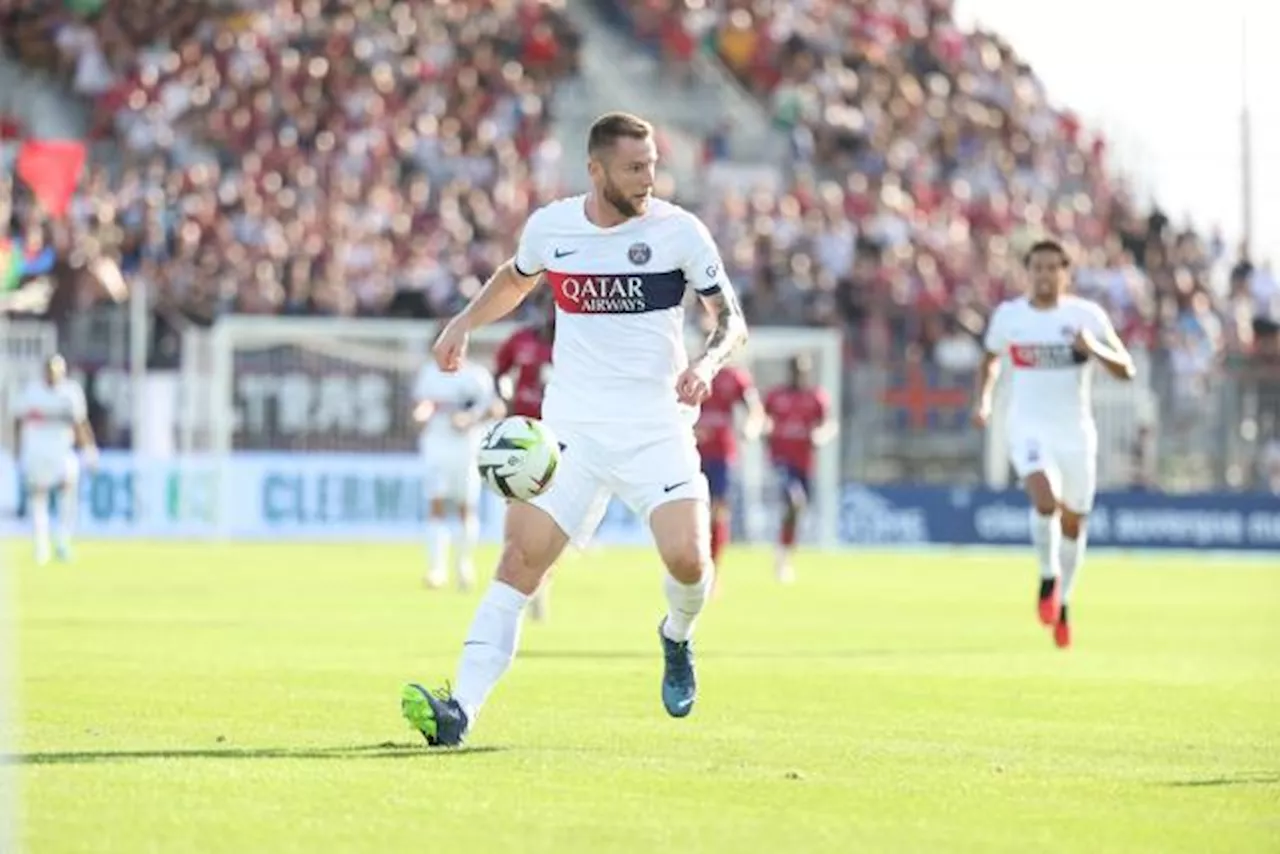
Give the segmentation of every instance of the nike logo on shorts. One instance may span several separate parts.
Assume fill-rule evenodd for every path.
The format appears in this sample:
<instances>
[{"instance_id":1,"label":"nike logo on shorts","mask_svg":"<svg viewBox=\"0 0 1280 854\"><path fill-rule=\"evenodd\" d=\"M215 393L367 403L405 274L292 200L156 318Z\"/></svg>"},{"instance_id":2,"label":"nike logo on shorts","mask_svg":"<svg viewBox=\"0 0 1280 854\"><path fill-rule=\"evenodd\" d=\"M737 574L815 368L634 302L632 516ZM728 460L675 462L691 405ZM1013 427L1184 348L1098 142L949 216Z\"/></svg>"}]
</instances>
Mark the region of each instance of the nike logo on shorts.
<instances>
[{"instance_id":1,"label":"nike logo on shorts","mask_svg":"<svg viewBox=\"0 0 1280 854\"><path fill-rule=\"evenodd\" d=\"M578 253L578 250L569 250L555 249L553 254L556 259L558 259L574 254Z\"/></svg>"},{"instance_id":2,"label":"nike logo on shorts","mask_svg":"<svg viewBox=\"0 0 1280 854\"><path fill-rule=\"evenodd\" d=\"M670 485L664 486L663 489L664 493L669 493L678 488L690 482L689 480L684 480Z\"/></svg>"}]
</instances>

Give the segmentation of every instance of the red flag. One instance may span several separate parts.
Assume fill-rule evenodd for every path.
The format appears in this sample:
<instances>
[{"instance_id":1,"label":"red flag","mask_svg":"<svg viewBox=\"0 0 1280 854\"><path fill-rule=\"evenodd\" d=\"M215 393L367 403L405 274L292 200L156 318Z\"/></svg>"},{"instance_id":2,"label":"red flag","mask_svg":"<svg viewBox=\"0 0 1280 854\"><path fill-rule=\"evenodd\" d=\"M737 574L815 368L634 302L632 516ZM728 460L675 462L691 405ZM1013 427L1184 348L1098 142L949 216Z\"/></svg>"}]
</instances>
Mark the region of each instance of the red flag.
<instances>
[{"instance_id":1,"label":"red flag","mask_svg":"<svg viewBox=\"0 0 1280 854\"><path fill-rule=\"evenodd\" d=\"M17 174L32 190L45 209L54 217L61 217L65 214L80 177L86 158L86 148L82 142L64 140L27 140L22 144L18 154L16 169Z\"/></svg>"}]
</instances>

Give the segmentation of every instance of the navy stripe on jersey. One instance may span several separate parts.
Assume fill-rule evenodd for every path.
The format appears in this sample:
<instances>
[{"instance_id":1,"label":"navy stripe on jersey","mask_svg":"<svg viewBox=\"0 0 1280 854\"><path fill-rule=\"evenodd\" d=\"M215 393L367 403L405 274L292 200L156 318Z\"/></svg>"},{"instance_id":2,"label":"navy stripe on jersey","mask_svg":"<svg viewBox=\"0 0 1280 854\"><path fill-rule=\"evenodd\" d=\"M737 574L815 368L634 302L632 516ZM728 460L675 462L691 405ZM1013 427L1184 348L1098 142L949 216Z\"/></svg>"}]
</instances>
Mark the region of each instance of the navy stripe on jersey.
<instances>
[{"instance_id":1,"label":"navy stripe on jersey","mask_svg":"<svg viewBox=\"0 0 1280 854\"><path fill-rule=\"evenodd\" d=\"M530 278L543 272L542 270L531 272L526 272L521 269L518 263L513 260L512 265L516 273L525 278Z\"/></svg>"},{"instance_id":2,"label":"navy stripe on jersey","mask_svg":"<svg viewBox=\"0 0 1280 854\"><path fill-rule=\"evenodd\" d=\"M684 296L687 282L682 270L621 274L565 273L547 270L547 279L551 286L557 306L563 311L574 314L635 314L670 309L679 306Z\"/></svg>"}]
</instances>

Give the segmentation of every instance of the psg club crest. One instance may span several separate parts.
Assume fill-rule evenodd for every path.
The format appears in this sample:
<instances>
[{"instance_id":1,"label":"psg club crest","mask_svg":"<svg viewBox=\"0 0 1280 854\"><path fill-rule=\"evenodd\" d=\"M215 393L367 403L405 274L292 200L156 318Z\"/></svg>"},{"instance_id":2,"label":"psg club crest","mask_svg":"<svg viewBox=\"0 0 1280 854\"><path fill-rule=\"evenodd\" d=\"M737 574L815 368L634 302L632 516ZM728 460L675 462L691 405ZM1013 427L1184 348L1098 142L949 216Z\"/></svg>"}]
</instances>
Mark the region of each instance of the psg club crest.
<instances>
[{"instance_id":1,"label":"psg club crest","mask_svg":"<svg viewBox=\"0 0 1280 854\"><path fill-rule=\"evenodd\" d=\"M637 266L642 266L646 264L650 261L652 254L651 248L646 243L634 243L628 250L628 257L631 263Z\"/></svg>"}]
</instances>

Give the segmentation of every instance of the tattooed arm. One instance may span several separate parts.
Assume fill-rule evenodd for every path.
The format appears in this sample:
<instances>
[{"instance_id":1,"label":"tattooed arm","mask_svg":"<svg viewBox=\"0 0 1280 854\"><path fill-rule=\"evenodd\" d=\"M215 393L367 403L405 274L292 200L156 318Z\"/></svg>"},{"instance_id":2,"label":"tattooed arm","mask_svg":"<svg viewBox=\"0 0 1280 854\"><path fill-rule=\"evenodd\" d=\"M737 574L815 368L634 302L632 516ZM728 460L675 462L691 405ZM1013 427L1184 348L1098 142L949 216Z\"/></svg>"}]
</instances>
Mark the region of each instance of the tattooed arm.
<instances>
[{"instance_id":1,"label":"tattooed arm","mask_svg":"<svg viewBox=\"0 0 1280 854\"><path fill-rule=\"evenodd\" d=\"M690 405L699 405L709 396L712 380L729 359L737 348L747 341L748 332L741 306L732 287L726 283L715 289L699 294L703 303L714 315L715 323L706 343L703 354L682 373L677 382L677 397L680 402Z\"/></svg>"},{"instance_id":2,"label":"tattooed arm","mask_svg":"<svg viewBox=\"0 0 1280 854\"><path fill-rule=\"evenodd\" d=\"M702 355L697 361L709 367L711 376L720 370L732 355L748 339L748 331L741 305L732 286L723 286L713 292L700 295L702 303L715 318L714 326L708 338Z\"/></svg>"},{"instance_id":3,"label":"tattooed arm","mask_svg":"<svg viewBox=\"0 0 1280 854\"><path fill-rule=\"evenodd\" d=\"M701 356L682 373L677 382L677 396L681 403L699 406L709 395L712 380L736 350L748 337L747 328L741 305L726 272L714 240L705 225L693 215L688 215L689 252L682 266L686 281L697 291L702 303L714 318L714 325Z\"/></svg>"}]
</instances>

